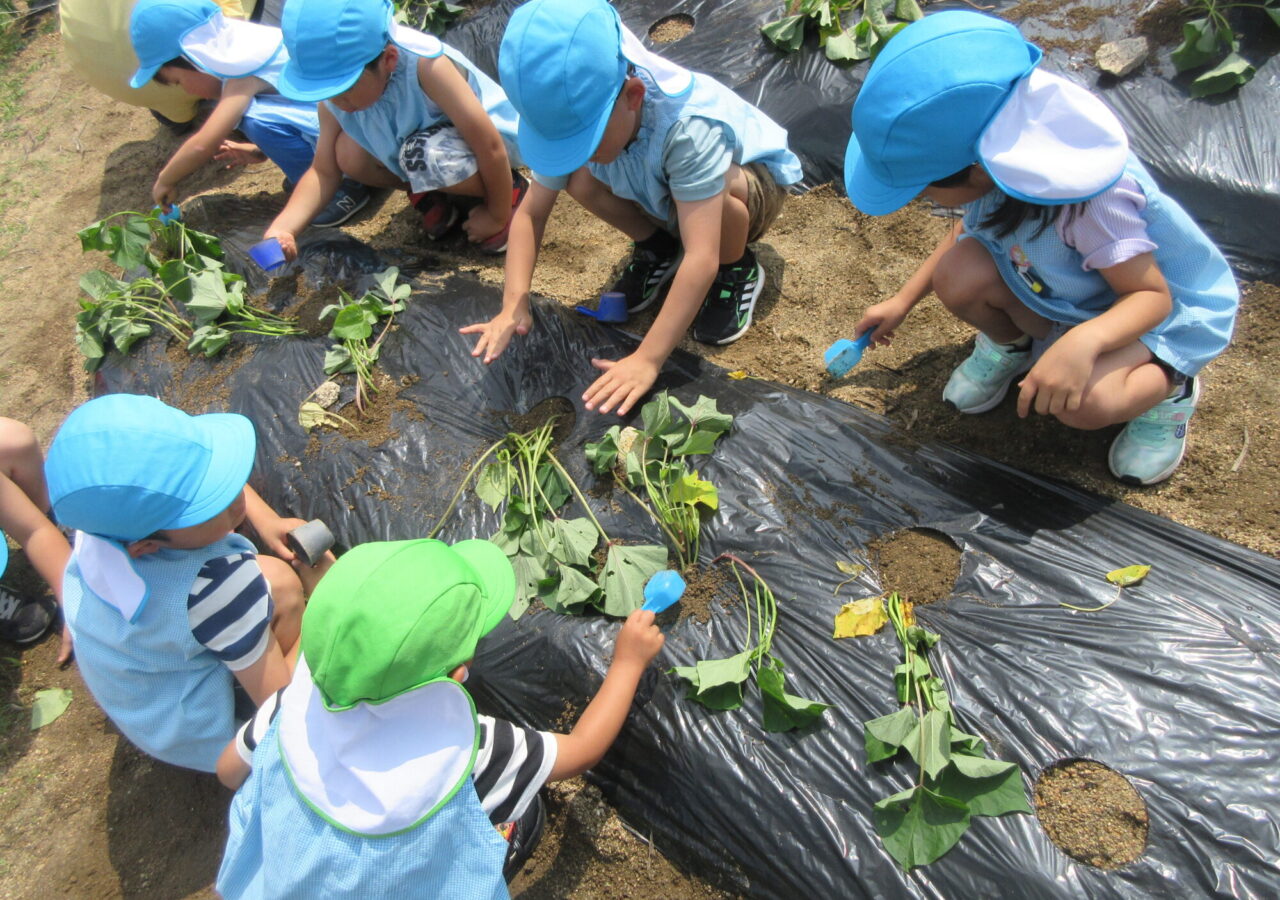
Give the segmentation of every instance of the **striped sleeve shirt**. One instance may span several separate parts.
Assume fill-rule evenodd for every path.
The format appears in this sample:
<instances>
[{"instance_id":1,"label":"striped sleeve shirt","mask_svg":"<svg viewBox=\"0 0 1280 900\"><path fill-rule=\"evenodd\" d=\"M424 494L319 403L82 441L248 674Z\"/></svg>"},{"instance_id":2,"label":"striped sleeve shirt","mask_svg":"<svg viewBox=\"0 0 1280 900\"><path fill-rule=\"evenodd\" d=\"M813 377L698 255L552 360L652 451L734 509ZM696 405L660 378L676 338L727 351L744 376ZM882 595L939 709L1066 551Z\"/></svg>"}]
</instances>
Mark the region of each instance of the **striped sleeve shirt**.
<instances>
[{"instance_id":1,"label":"striped sleeve shirt","mask_svg":"<svg viewBox=\"0 0 1280 900\"><path fill-rule=\"evenodd\" d=\"M520 728L509 722L481 715L478 719L481 731L480 742L472 775L478 797L491 822L496 825L519 819L546 781L555 763L557 752L556 736L551 733ZM235 739L237 752L246 765L252 766L252 754L278 712L282 689L265 701L252 718L241 727Z\"/></svg>"},{"instance_id":2,"label":"striped sleeve shirt","mask_svg":"<svg viewBox=\"0 0 1280 900\"><path fill-rule=\"evenodd\" d=\"M273 605L268 584L253 552L245 551L209 560L201 569L193 584L188 597L188 620L193 636L232 671L240 671L259 661L268 646Z\"/></svg>"}]
</instances>

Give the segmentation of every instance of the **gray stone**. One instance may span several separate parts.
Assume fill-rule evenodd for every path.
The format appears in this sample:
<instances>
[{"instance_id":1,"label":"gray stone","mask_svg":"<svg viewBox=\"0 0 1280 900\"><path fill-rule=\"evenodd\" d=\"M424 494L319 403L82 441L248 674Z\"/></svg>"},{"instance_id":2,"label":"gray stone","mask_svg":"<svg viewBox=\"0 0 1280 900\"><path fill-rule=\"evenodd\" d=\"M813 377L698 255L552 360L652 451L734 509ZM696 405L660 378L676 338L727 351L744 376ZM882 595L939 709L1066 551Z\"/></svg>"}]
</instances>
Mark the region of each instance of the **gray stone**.
<instances>
[{"instance_id":1,"label":"gray stone","mask_svg":"<svg viewBox=\"0 0 1280 900\"><path fill-rule=\"evenodd\" d=\"M1122 77L1131 73L1143 64L1149 55L1149 46L1147 38L1139 36L1103 44L1096 52L1095 60L1099 69L1105 73L1118 77Z\"/></svg>"}]
</instances>

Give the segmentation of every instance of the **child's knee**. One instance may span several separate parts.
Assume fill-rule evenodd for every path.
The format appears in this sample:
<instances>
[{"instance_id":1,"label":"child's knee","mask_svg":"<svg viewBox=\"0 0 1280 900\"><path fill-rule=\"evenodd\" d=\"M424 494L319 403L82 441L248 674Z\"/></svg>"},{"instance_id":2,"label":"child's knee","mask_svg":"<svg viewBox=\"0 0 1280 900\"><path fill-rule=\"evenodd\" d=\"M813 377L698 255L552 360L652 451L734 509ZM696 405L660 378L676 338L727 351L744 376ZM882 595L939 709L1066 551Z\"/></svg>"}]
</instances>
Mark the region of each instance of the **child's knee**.
<instances>
[{"instance_id":1,"label":"child's knee","mask_svg":"<svg viewBox=\"0 0 1280 900\"><path fill-rule=\"evenodd\" d=\"M1116 404L1111 403L1104 397L1089 396L1081 405L1079 409L1074 411L1064 410L1056 415L1057 420L1066 426L1079 430L1091 431L1107 427L1123 421L1123 414Z\"/></svg>"},{"instance_id":2,"label":"child's knee","mask_svg":"<svg viewBox=\"0 0 1280 900\"><path fill-rule=\"evenodd\" d=\"M566 192L580 203L608 190L606 186L592 175L586 167L582 167L571 174L565 188Z\"/></svg>"},{"instance_id":3,"label":"child's knee","mask_svg":"<svg viewBox=\"0 0 1280 900\"><path fill-rule=\"evenodd\" d=\"M305 606L303 586L298 575L289 564L275 557L258 556L258 562L270 587L275 611L273 618L276 621L300 618Z\"/></svg>"},{"instance_id":4,"label":"child's knee","mask_svg":"<svg viewBox=\"0 0 1280 900\"><path fill-rule=\"evenodd\" d=\"M39 445L34 433L28 426L14 419L0 417L0 467L6 470L33 457L39 460Z\"/></svg>"},{"instance_id":5,"label":"child's knee","mask_svg":"<svg viewBox=\"0 0 1280 900\"><path fill-rule=\"evenodd\" d=\"M949 308L960 307L976 302L989 302L1005 292L1003 282L988 252L975 240L960 241L939 259L932 278L932 287L941 302Z\"/></svg>"}]
</instances>

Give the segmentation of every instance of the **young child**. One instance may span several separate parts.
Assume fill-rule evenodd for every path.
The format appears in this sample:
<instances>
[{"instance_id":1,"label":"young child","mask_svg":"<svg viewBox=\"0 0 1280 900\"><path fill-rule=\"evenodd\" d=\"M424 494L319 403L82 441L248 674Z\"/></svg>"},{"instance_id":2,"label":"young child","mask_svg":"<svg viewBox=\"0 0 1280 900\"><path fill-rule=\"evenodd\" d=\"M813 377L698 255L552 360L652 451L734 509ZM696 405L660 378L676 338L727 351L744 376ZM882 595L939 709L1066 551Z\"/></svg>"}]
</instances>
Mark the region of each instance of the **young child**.
<instances>
[{"instance_id":1,"label":"young child","mask_svg":"<svg viewBox=\"0 0 1280 900\"><path fill-rule=\"evenodd\" d=\"M591 212L635 241L633 254L615 290L625 294L629 312L639 312L657 301L669 281L670 293L640 346L623 360L592 360L604 373L585 391L586 408L625 414L652 386L662 365L692 324L694 339L709 344L730 344L748 330L765 278L748 244L760 238L781 210L783 186L802 179L800 163L787 147L787 132L755 108L706 75L685 70L645 50L605 0L532 0L513 12L500 47L500 78L520 116L519 147L535 178L529 197L515 214L501 311L494 319L462 328L461 333L479 335L472 354L490 363L502 353L514 334L526 334L531 326L528 291L545 227L560 190L565 190Z\"/></svg>"},{"instance_id":2,"label":"young child","mask_svg":"<svg viewBox=\"0 0 1280 900\"><path fill-rule=\"evenodd\" d=\"M1042 53L1006 22L968 11L948 11L912 24L894 37L872 66L852 111L854 129L845 164L846 189L855 207L874 216L893 212L921 192L943 207L963 206L965 216L896 295L867 309L854 331L873 330L873 342L885 345L914 305L932 290L952 314L980 330L972 355L953 372L942 398L963 413L982 413L996 406L1019 375L1018 415L1047 414L1074 428L1095 429L1127 422L1109 450L1110 471L1123 482L1150 485L1168 478L1184 456L1187 424L1201 392L1197 372L1228 346L1240 294L1224 257L1180 206L1163 193L1131 152L1121 123L1099 99L1071 82L1036 68Z\"/></svg>"},{"instance_id":3,"label":"young child","mask_svg":"<svg viewBox=\"0 0 1280 900\"><path fill-rule=\"evenodd\" d=\"M665 641L650 611L636 611L623 623L605 681L569 735L541 733L476 714L464 683L479 640L503 621L515 596L515 574L504 553L489 541L468 539L450 547L433 539L363 544L342 556L313 596L303 619L301 655L292 681L274 703L265 704L223 753L217 771L226 786L238 789L230 813L230 833L216 888L226 898L299 896L450 897L506 898L503 870L508 846L494 826L522 816L544 782L576 776L601 760L624 724L640 677Z\"/></svg>"},{"instance_id":4,"label":"young child","mask_svg":"<svg viewBox=\"0 0 1280 900\"><path fill-rule=\"evenodd\" d=\"M52 588L56 597L61 597L62 577L71 549L60 531L48 518L49 503L39 445L32 430L16 420L0 417L0 576L5 572L8 558L7 533L23 548L31 564ZM8 587L0 584L0 638L21 645L33 643L47 632L56 615L56 609L43 598L27 597ZM61 664L70 657L71 643L65 631L57 662Z\"/></svg>"},{"instance_id":5,"label":"young child","mask_svg":"<svg viewBox=\"0 0 1280 900\"><path fill-rule=\"evenodd\" d=\"M237 709L233 680L256 706L289 681L289 662L299 633L304 593L326 570L331 558L312 569L296 561L296 575L283 536L301 521L279 518L246 484L255 456L255 433L249 419L231 413L190 416L151 397L117 394L94 399L73 411L56 435L45 463L49 491L57 521L78 531L63 583L63 603L82 676L99 704L120 730L146 753L173 764L213 772L220 752L247 714ZM257 556L252 544L234 531L246 519L278 559Z\"/></svg>"},{"instance_id":6,"label":"young child","mask_svg":"<svg viewBox=\"0 0 1280 900\"><path fill-rule=\"evenodd\" d=\"M289 0L281 24L290 58L281 77L281 91L296 100L325 100L319 107L320 133L314 162L286 207L264 234L278 239L288 259L296 257L296 238L330 197L342 173L368 186L408 190L411 204L421 212L426 237L437 240L449 232L461 216L454 199L477 201L462 224L467 236L487 254L504 252L509 220L527 185L511 168L521 163L515 147L516 116L502 89L461 54L438 39L396 24L391 0Z\"/></svg>"},{"instance_id":7,"label":"young child","mask_svg":"<svg viewBox=\"0 0 1280 900\"><path fill-rule=\"evenodd\" d=\"M158 175L152 189L153 202L167 210L179 199L178 184L212 159L235 165L272 160L284 171L287 189L291 189L311 165L319 129L315 104L289 100L278 93L279 74L288 60L279 29L224 16L214 0L139 0L131 15L130 38L141 64L130 83L136 89L150 82L177 86L193 97L218 101L204 124L177 150ZM342 224L369 201L367 187L348 180L338 190L329 204L311 223L321 228ZM237 127L252 143L229 140Z\"/></svg>"}]
</instances>

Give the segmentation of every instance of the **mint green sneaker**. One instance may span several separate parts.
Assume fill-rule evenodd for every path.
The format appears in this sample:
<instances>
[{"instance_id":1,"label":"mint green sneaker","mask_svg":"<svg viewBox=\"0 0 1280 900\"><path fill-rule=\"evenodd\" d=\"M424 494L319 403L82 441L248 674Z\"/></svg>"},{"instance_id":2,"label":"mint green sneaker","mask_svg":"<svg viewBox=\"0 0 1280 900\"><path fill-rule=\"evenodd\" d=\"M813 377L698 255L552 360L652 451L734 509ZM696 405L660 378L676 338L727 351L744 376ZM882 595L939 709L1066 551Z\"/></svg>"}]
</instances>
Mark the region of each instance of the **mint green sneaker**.
<instances>
[{"instance_id":1,"label":"mint green sneaker","mask_svg":"<svg viewBox=\"0 0 1280 900\"><path fill-rule=\"evenodd\" d=\"M1129 422L1112 443L1108 457L1109 469L1120 482L1139 485L1152 485L1166 480L1176 469L1185 455L1187 425L1198 404L1200 386L1197 378L1188 378L1179 393L1160 402L1156 406Z\"/></svg>"},{"instance_id":2,"label":"mint green sneaker","mask_svg":"<svg viewBox=\"0 0 1280 900\"><path fill-rule=\"evenodd\" d=\"M1016 350L1006 344L997 344L981 332L977 336L972 354L954 370L943 392L943 399L961 413L974 414L986 412L999 404L1015 378L1031 368L1031 345Z\"/></svg>"}]
</instances>

